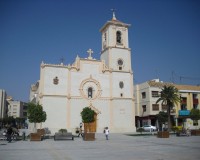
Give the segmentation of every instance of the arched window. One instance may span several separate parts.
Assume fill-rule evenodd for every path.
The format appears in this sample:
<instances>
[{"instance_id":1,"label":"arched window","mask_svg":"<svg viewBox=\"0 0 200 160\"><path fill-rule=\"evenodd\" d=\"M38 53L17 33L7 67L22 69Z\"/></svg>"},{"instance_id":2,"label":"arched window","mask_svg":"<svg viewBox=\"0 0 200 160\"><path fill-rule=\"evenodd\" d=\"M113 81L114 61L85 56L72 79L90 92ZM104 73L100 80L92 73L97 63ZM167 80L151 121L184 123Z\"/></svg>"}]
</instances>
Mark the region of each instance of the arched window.
<instances>
[{"instance_id":1,"label":"arched window","mask_svg":"<svg viewBox=\"0 0 200 160\"><path fill-rule=\"evenodd\" d=\"M116 33L116 39L117 43L120 43L121 45L121 33L122 32L118 31Z\"/></svg>"},{"instance_id":2,"label":"arched window","mask_svg":"<svg viewBox=\"0 0 200 160\"><path fill-rule=\"evenodd\" d=\"M119 86L121 89L124 88L124 84L123 81L120 81L119 84Z\"/></svg>"},{"instance_id":3,"label":"arched window","mask_svg":"<svg viewBox=\"0 0 200 160\"><path fill-rule=\"evenodd\" d=\"M88 90L88 98L92 98L93 96L93 91L92 87L89 87Z\"/></svg>"}]
</instances>

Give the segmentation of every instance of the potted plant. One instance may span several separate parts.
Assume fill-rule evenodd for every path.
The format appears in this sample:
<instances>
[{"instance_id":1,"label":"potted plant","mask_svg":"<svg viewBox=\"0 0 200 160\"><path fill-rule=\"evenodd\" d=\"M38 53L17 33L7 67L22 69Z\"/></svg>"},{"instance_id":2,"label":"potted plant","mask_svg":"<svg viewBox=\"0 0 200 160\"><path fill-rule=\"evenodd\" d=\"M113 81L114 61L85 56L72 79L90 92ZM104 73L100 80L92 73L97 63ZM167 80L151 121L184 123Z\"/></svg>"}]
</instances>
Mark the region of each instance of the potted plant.
<instances>
[{"instance_id":1,"label":"potted plant","mask_svg":"<svg viewBox=\"0 0 200 160\"><path fill-rule=\"evenodd\" d=\"M83 139L87 141L94 141L95 139L95 133L93 132L91 132L90 123L94 122L95 121L94 117L95 113L90 107L87 107L83 108L83 109L81 113L82 121L84 124L84 134Z\"/></svg>"},{"instance_id":2,"label":"potted plant","mask_svg":"<svg viewBox=\"0 0 200 160\"><path fill-rule=\"evenodd\" d=\"M36 123L41 123L46 121L46 113L47 112L43 111L43 109L42 105L39 105L39 103L35 104L36 103L29 103L28 106L28 110L27 110L29 122L34 123L34 133L31 133L30 136L30 140L33 141L40 141L42 140L42 136L41 134L36 132Z\"/></svg>"},{"instance_id":3,"label":"potted plant","mask_svg":"<svg viewBox=\"0 0 200 160\"><path fill-rule=\"evenodd\" d=\"M157 137L160 138L169 138L169 132L164 129L163 128L163 123L164 125L167 121L167 117L168 117L166 112L162 111L160 111L159 114L156 115L159 123L159 130L157 134Z\"/></svg>"},{"instance_id":4,"label":"potted plant","mask_svg":"<svg viewBox=\"0 0 200 160\"><path fill-rule=\"evenodd\" d=\"M180 136L181 131L180 127L176 126L174 126L170 129L174 132L175 135L176 133L176 136Z\"/></svg>"},{"instance_id":5,"label":"potted plant","mask_svg":"<svg viewBox=\"0 0 200 160\"><path fill-rule=\"evenodd\" d=\"M165 136L162 138L167 138L169 137L169 133L171 128L171 120L170 116L171 110L174 106L175 103L177 105L180 101L179 92L178 94L178 89L172 85L164 85L160 93L159 97L161 97L155 102L157 103L161 101L161 102L167 106L167 116L168 126L168 130L166 131L161 131L164 133L159 133L158 131L158 138L160 134L160 136Z\"/></svg>"},{"instance_id":6,"label":"potted plant","mask_svg":"<svg viewBox=\"0 0 200 160\"><path fill-rule=\"evenodd\" d=\"M198 109L193 108L190 112L190 117L193 121L194 122L192 123L197 122L198 125L198 120L200 120L200 110ZM192 130L191 131L191 135L200 136L200 129L194 129Z\"/></svg>"}]
</instances>

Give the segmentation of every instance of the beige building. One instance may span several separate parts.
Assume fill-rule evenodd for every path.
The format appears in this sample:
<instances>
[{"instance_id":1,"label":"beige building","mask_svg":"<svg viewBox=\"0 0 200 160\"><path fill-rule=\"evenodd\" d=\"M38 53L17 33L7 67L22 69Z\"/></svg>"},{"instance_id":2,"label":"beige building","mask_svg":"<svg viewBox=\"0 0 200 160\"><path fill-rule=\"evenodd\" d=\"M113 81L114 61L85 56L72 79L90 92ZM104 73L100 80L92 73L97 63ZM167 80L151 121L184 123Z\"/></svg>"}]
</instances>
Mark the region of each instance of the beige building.
<instances>
[{"instance_id":1,"label":"beige building","mask_svg":"<svg viewBox=\"0 0 200 160\"><path fill-rule=\"evenodd\" d=\"M7 113L8 117L18 118L17 117L23 118L27 118L27 103L20 101L16 101L11 99L13 98L9 99L7 99L8 105L8 111Z\"/></svg>"},{"instance_id":2,"label":"beige building","mask_svg":"<svg viewBox=\"0 0 200 160\"><path fill-rule=\"evenodd\" d=\"M159 97L159 93L164 85L169 85L169 84L173 85L178 89L180 94L181 102L171 110L171 116L173 121L173 125L179 126L183 126L187 128L193 128L200 127L200 121L196 122L196 121L193 122L189 117L190 111L192 108L196 108L200 109L199 100L200 102L200 86L185 85L181 85L163 82L158 79L153 80L145 82L141 84L136 85L135 88L135 102L136 108L135 112L136 118L136 127L140 127L146 124L155 125L153 126L158 126L156 115L157 114L161 111L166 111L166 106L161 104L161 102L160 101L157 105L156 102Z\"/></svg>"},{"instance_id":3,"label":"beige building","mask_svg":"<svg viewBox=\"0 0 200 160\"><path fill-rule=\"evenodd\" d=\"M66 65L62 63L60 64L50 64L42 62L40 70L40 79L36 84L31 86L30 96L30 100L36 103L39 102L43 107L47 114L47 118L46 122L42 124L42 127L48 127L52 134L56 132L61 128L65 128L73 133L82 120L80 114L83 108L87 106L95 111L95 121L92 126L94 131L101 133L103 132L104 127L109 127L111 132L135 132L135 110L133 92L133 76L131 58L131 49L129 48L128 29L130 25L117 20L113 13L113 18L109 21L100 29L102 42L102 47L100 59L94 59L92 56L93 52L90 48L87 52L88 56L81 59L78 55L72 64Z\"/></svg>"}]
</instances>

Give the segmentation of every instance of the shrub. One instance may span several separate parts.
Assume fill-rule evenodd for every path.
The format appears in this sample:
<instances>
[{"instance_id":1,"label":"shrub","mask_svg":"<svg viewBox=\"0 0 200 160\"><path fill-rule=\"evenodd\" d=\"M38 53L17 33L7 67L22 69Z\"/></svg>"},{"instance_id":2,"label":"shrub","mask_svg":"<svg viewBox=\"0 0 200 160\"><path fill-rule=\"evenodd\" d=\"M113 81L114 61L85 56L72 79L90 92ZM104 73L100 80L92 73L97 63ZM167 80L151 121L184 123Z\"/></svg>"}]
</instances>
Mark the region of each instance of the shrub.
<instances>
[{"instance_id":1,"label":"shrub","mask_svg":"<svg viewBox=\"0 0 200 160\"><path fill-rule=\"evenodd\" d=\"M67 129L61 129L60 128L59 133L64 134L62 133L67 133Z\"/></svg>"},{"instance_id":2,"label":"shrub","mask_svg":"<svg viewBox=\"0 0 200 160\"><path fill-rule=\"evenodd\" d=\"M141 127L137 129L137 132L140 132L140 134L143 134L141 133L145 131L144 128Z\"/></svg>"}]
</instances>

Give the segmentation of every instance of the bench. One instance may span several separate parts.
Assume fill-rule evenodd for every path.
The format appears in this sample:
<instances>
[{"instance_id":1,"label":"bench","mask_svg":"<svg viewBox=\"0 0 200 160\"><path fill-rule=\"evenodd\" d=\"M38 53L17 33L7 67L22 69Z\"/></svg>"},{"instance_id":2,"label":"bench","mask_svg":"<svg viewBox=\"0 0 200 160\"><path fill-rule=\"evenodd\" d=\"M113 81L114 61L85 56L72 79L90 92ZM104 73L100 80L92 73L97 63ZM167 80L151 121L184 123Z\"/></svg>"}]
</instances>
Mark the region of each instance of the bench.
<instances>
[{"instance_id":1,"label":"bench","mask_svg":"<svg viewBox=\"0 0 200 160\"><path fill-rule=\"evenodd\" d=\"M71 132L66 132L68 133L55 133L54 138L55 142L57 140L74 140L74 137Z\"/></svg>"}]
</instances>

